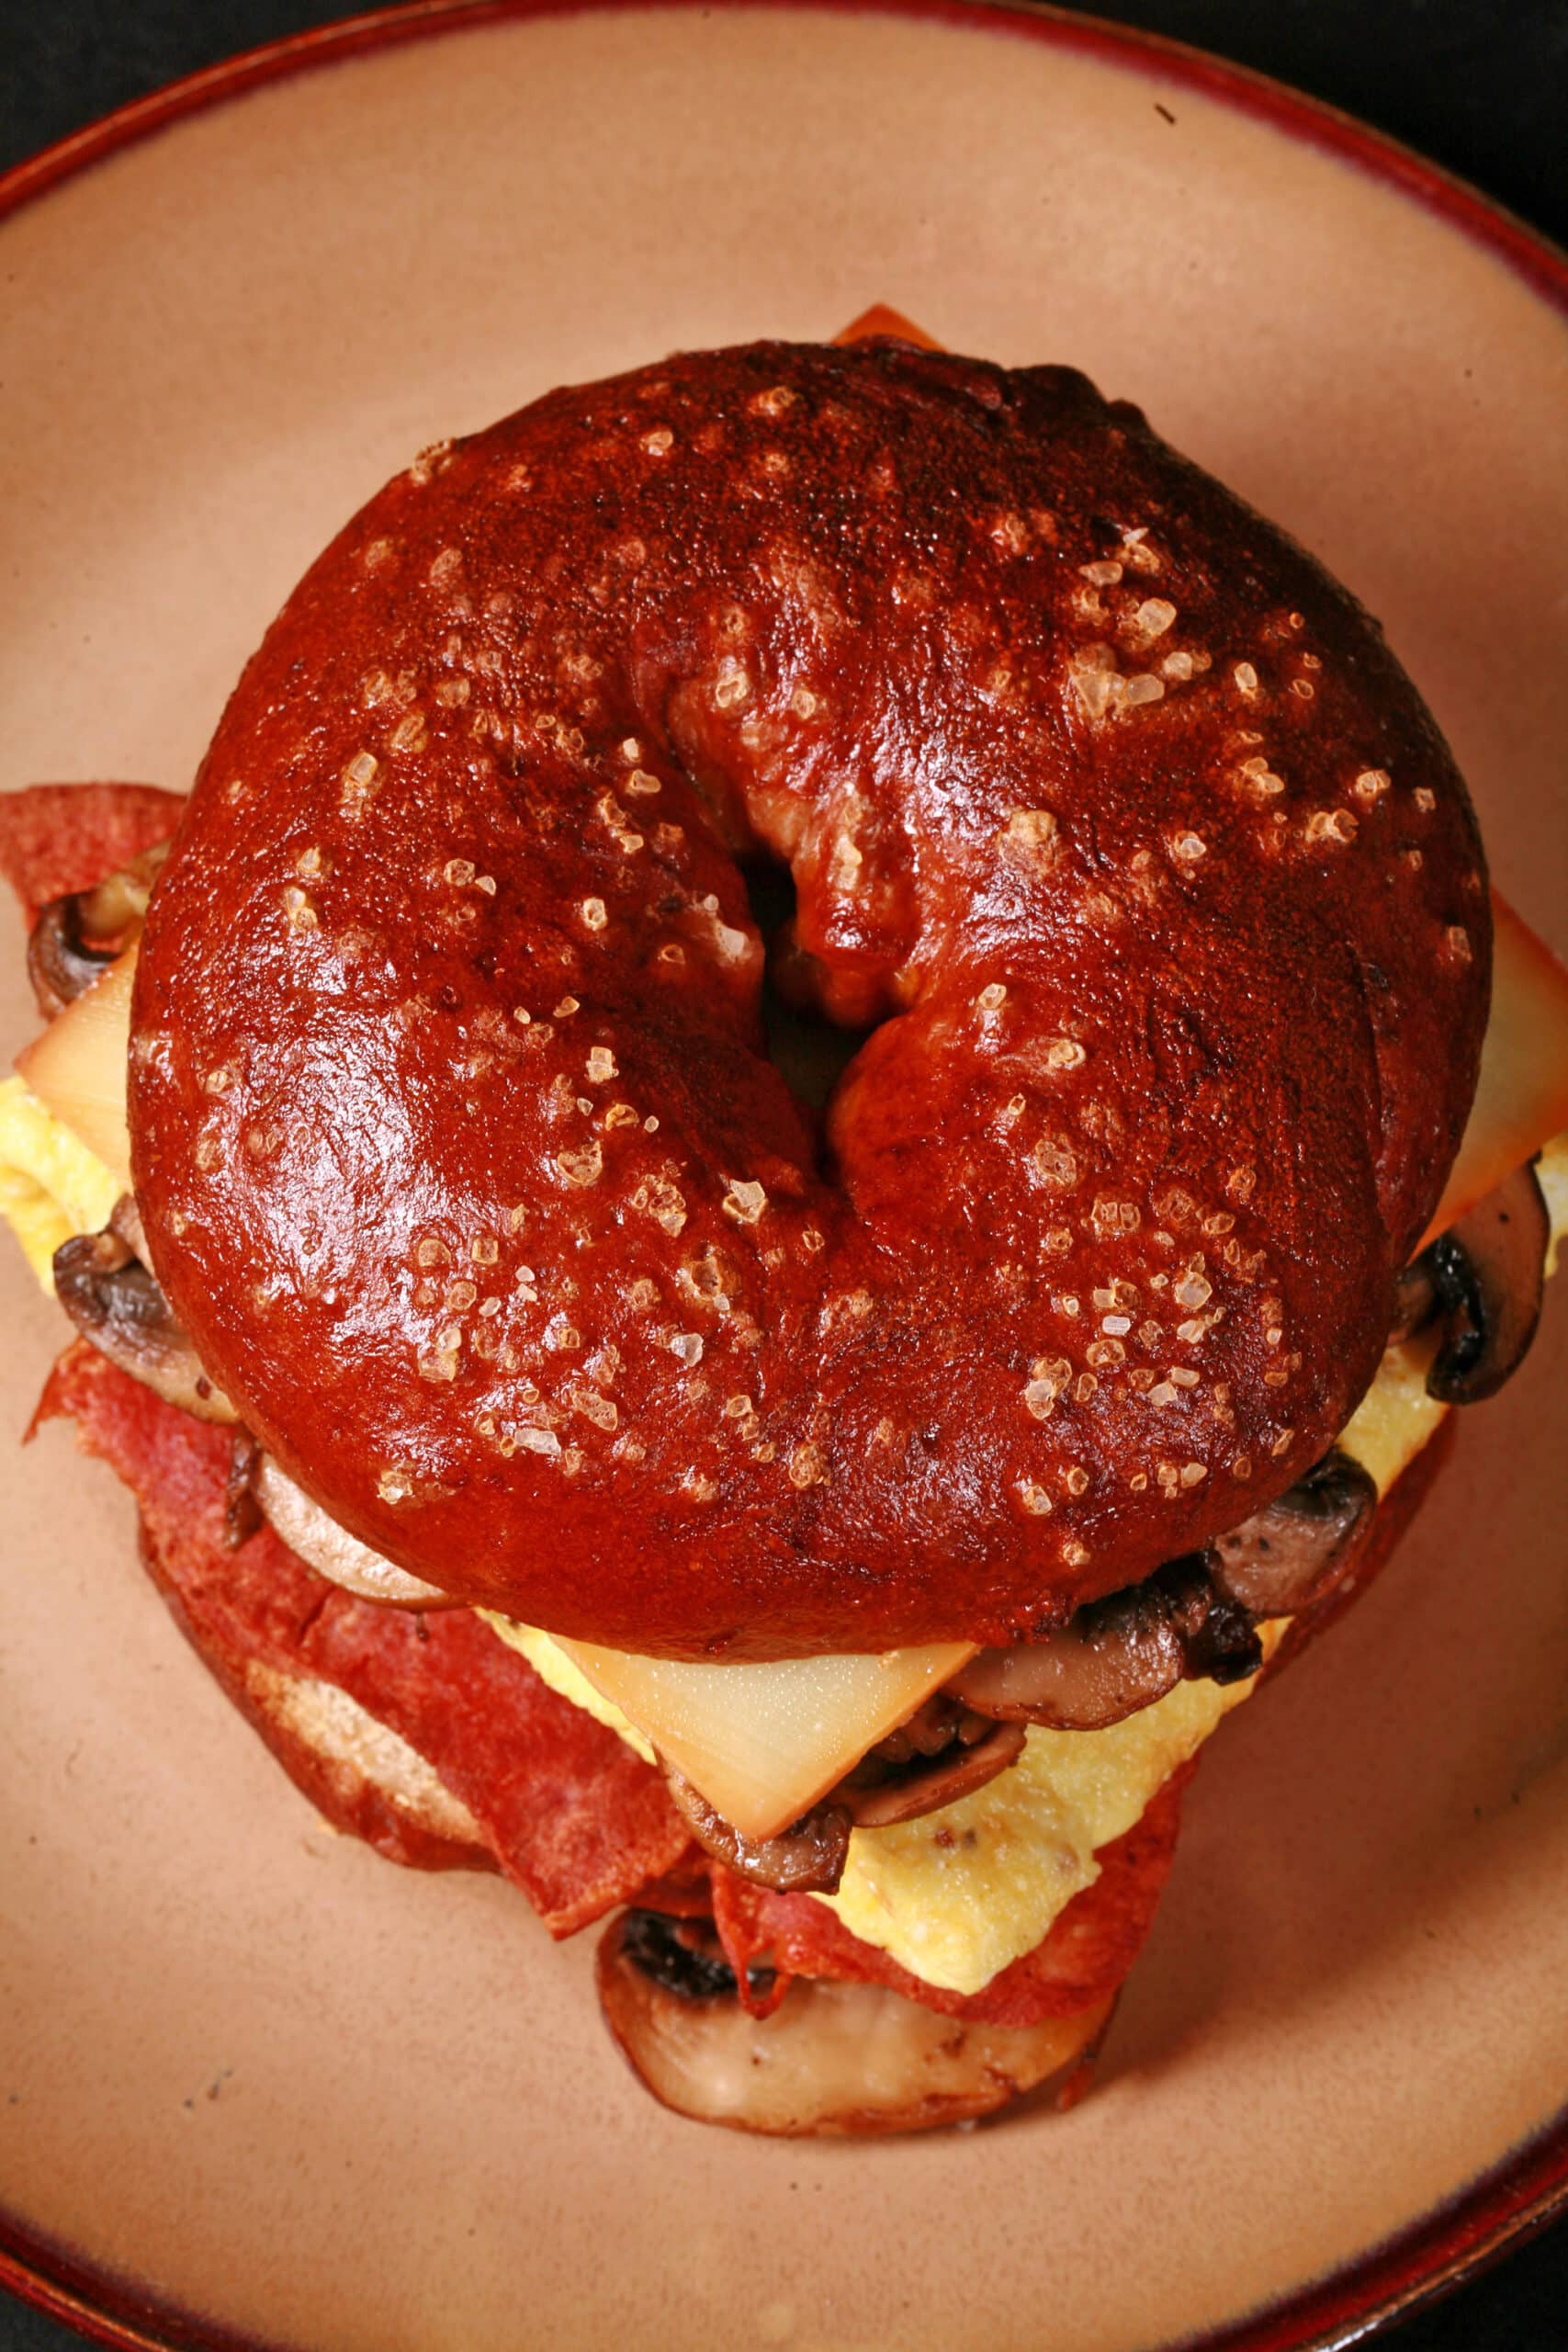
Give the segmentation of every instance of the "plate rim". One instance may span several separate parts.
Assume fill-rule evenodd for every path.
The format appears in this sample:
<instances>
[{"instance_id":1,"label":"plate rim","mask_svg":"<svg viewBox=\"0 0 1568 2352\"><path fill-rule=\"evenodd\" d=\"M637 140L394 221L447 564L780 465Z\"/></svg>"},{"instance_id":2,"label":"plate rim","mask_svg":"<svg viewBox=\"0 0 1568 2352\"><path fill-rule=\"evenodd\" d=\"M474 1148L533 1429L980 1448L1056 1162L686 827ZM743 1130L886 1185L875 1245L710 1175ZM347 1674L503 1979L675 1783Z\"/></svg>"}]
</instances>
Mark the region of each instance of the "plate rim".
<instances>
[{"instance_id":1,"label":"plate rim","mask_svg":"<svg viewBox=\"0 0 1568 2352\"><path fill-rule=\"evenodd\" d=\"M1133 72L1150 67L1387 185L1476 243L1568 322L1568 252L1466 180L1347 112L1258 71L1166 35L1036 0L716 0L728 8L884 16L1030 37ZM1568 2209L1568 2105L1550 2123L1408 2226L1281 2299L1269 2301L1216 2330L1180 2338L1179 2352L1337 2352L1425 2309L1524 2245ZM239 51L126 103L0 172L0 223L108 158L190 118L269 85L383 49L489 27L553 17L690 11L699 0L401 0ZM127 2275L98 2267L0 2209L0 2290L113 2352L265 2352L271 2343L139 2289Z\"/></svg>"},{"instance_id":2,"label":"plate rim","mask_svg":"<svg viewBox=\"0 0 1568 2352\"><path fill-rule=\"evenodd\" d=\"M1260 71L1145 28L1121 24L1052 0L708 0L710 5L793 13L814 6L842 14L878 15L1012 31L1134 70L1156 60L1177 79L1382 180L1471 237L1568 316L1568 250L1467 180L1383 130ZM638 14L690 8L697 0L392 0L392 5L346 16L237 52L123 104L0 172L0 221L103 159L191 116L281 79L383 48L513 21L600 13Z\"/></svg>"}]
</instances>

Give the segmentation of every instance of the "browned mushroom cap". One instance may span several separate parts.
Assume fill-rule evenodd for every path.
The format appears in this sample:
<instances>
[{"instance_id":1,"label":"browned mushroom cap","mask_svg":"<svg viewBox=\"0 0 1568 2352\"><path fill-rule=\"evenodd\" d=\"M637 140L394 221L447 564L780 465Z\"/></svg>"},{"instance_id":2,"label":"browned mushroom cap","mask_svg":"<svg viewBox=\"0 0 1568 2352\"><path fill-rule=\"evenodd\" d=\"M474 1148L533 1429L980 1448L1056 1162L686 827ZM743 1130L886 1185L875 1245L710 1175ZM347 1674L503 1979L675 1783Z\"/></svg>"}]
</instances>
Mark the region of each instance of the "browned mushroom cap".
<instances>
[{"instance_id":1,"label":"browned mushroom cap","mask_svg":"<svg viewBox=\"0 0 1568 2352\"><path fill-rule=\"evenodd\" d=\"M788 1829L766 1840L747 1838L713 1807L695 1787L667 1763L663 1768L670 1795L705 1850L750 1881L778 1892L835 1892L840 1881L852 1827L885 1827L940 1810L984 1785L1017 1760L1024 1746L1026 1724L994 1721L937 1692L908 1724L884 1738L815 1806Z\"/></svg>"},{"instance_id":2,"label":"browned mushroom cap","mask_svg":"<svg viewBox=\"0 0 1568 2352\"><path fill-rule=\"evenodd\" d=\"M1551 1217L1532 1163L1520 1167L1436 1240L1425 1254L1443 1336L1427 1377L1428 1393L1440 1401L1455 1405L1477 1402L1495 1395L1522 1362L1534 1336L1540 1310Z\"/></svg>"},{"instance_id":3,"label":"browned mushroom cap","mask_svg":"<svg viewBox=\"0 0 1568 2352\"><path fill-rule=\"evenodd\" d=\"M753 2018L735 1999L735 1977L722 1961L698 1947L689 1924L634 1911L613 1923L597 1948L597 1982L602 2007L611 2032L641 2081L666 2108L705 2122L765 2134L789 2136L865 2136L940 2127L993 2113L1024 2093L1066 2088L1095 2050L1113 2006L1113 1996L1076 2016L1021 2029L976 2024L929 2010L877 1985L795 1979L773 2015Z\"/></svg>"},{"instance_id":4,"label":"browned mushroom cap","mask_svg":"<svg viewBox=\"0 0 1568 2352\"><path fill-rule=\"evenodd\" d=\"M979 1789L1012 1765L1022 1752L1027 1732L1025 1722L995 1722L969 1710L954 1710L956 1724L947 1743L930 1751L911 1750L905 1758L888 1758L889 1741L881 1742L831 1792L831 1801L847 1810L855 1826L864 1828L886 1826L918 1818L951 1804Z\"/></svg>"},{"instance_id":5,"label":"browned mushroom cap","mask_svg":"<svg viewBox=\"0 0 1568 2352\"><path fill-rule=\"evenodd\" d=\"M705 1849L744 1878L779 1892L834 1892L840 1882L852 1818L845 1806L835 1800L818 1804L793 1826L769 1839L748 1838L714 1808L688 1781L667 1763L663 1770L671 1798Z\"/></svg>"},{"instance_id":6,"label":"browned mushroom cap","mask_svg":"<svg viewBox=\"0 0 1568 2352\"><path fill-rule=\"evenodd\" d=\"M1378 1488L1368 1471L1344 1453L1335 1448L1292 1487L1213 1544L1211 1574L1217 1588L1256 1618L1294 1614L1323 1597L1348 1571L1370 1529L1378 1505Z\"/></svg>"},{"instance_id":7,"label":"browned mushroom cap","mask_svg":"<svg viewBox=\"0 0 1568 2352\"><path fill-rule=\"evenodd\" d=\"M50 1020L86 990L141 932L153 880L167 854L167 842L156 845L88 891L72 894L51 901L41 910L28 942L28 971L39 1010Z\"/></svg>"},{"instance_id":8,"label":"browned mushroom cap","mask_svg":"<svg viewBox=\"0 0 1568 2352\"><path fill-rule=\"evenodd\" d=\"M51 1020L91 986L114 959L114 952L89 944L81 929L79 898L71 895L46 904L28 938L27 956L28 977L40 1014Z\"/></svg>"},{"instance_id":9,"label":"browned mushroom cap","mask_svg":"<svg viewBox=\"0 0 1568 2352\"><path fill-rule=\"evenodd\" d=\"M1080 1608L1066 1626L1035 1643L980 1651L945 1687L948 1694L984 1713L1070 1729L1093 1729L1113 1724L1154 1702L1184 1679L1209 1679L1225 1684L1254 1673L1263 1658L1251 1617L1213 1586L1202 1554L1167 1563L1151 1577Z\"/></svg>"},{"instance_id":10,"label":"browned mushroom cap","mask_svg":"<svg viewBox=\"0 0 1568 2352\"><path fill-rule=\"evenodd\" d=\"M73 1236L56 1250L52 1262L57 1298L81 1334L104 1356L170 1403L205 1420L231 1425L237 1418L229 1400L205 1374L186 1331L175 1317L153 1274L135 1259L130 1245L112 1223L99 1234Z\"/></svg>"},{"instance_id":11,"label":"browned mushroom cap","mask_svg":"<svg viewBox=\"0 0 1568 2352\"><path fill-rule=\"evenodd\" d=\"M264 1455L254 1468L252 1484L261 1512L290 1549L330 1581L362 1599L396 1605L427 1608L455 1605L446 1592L402 1569L344 1531L269 1457Z\"/></svg>"}]
</instances>

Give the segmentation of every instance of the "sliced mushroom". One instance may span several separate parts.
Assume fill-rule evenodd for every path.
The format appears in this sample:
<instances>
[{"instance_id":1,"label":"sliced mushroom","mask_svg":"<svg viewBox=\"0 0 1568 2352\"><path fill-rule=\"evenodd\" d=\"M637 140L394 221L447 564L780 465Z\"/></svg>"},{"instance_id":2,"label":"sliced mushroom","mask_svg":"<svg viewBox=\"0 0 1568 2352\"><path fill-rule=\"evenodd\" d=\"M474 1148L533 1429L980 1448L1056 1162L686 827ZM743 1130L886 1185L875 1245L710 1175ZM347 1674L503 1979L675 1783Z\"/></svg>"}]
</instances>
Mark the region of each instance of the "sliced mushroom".
<instances>
[{"instance_id":1,"label":"sliced mushroom","mask_svg":"<svg viewBox=\"0 0 1568 2352\"><path fill-rule=\"evenodd\" d=\"M831 1802L845 1808L856 1828L886 1827L941 1810L979 1789L1016 1762L1024 1746L1028 1725L1021 1721L998 1722L964 1709L964 1729L958 1730L942 1747L931 1752L911 1751L902 1758L890 1758L886 1752L899 1737L880 1743L831 1792Z\"/></svg>"},{"instance_id":2,"label":"sliced mushroom","mask_svg":"<svg viewBox=\"0 0 1568 2352\"><path fill-rule=\"evenodd\" d=\"M1080 2088L1114 2002L1107 1998L1077 2016L1019 2029L976 2024L927 2008L877 1985L795 1978L773 2015L754 2018L735 1998L735 1978L724 1962L699 1952L669 1958L679 1936L691 1942L689 1924L634 1912L613 1923L599 1944L596 1973L602 2008L613 2036L643 2084L666 2107L698 2120L773 2136L857 2136L923 2130L992 2114L1024 2093L1056 2091L1063 2105Z\"/></svg>"},{"instance_id":3,"label":"sliced mushroom","mask_svg":"<svg viewBox=\"0 0 1568 2352\"><path fill-rule=\"evenodd\" d=\"M947 1693L983 1713L1076 1730L1105 1727L1155 1702L1184 1679L1207 1679L1226 1684L1256 1672L1263 1657L1250 1616L1213 1585L1204 1555L1192 1555L1164 1565L1153 1577L1079 1608L1066 1626L1034 1643L981 1651L945 1686Z\"/></svg>"},{"instance_id":4,"label":"sliced mushroom","mask_svg":"<svg viewBox=\"0 0 1568 2352\"><path fill-rule=\"evenodd\" d=\"M1429 1321L1437 1307L1437 1292L1427 1250L1410 1262L1400 1274L1396 1286L1394 1310L1387 1337L1390 1347L1409 1340Z\"/></svg>"},{"instance_id":5,"label":"sliced mushroom","mask_svg":"<svg viewBox=\"0 0 1568 2352\"><path fill-rule=\"evenodd\" d=\"M1546 1253L1550 1238L1550 1216L1533 1164L1525 1164L1436 1239L1425 1254L1443 1336L1427 1377L1428 1393L1451 1406L1476 1402L1495 1395L1520 1364L1534 1337L1540 1310Z\"/></svg>"},{"instance_id":6,"label":"sliced mushroom","mask_svg":"<svg viewBox=\"0 0 1568 2352\"><path fill-rule=\"evenodd\" d=\"M205 1420L231 1425L238 1418L229 1401L204 1373L189 1340L152 1272L136 1260L112 1222L101 1234L74 1236L61 1246L52 1258L58 1300L83 1336L107 1359L170 1403Z\"/></svg>"},{"instance_id":7,"label":"sliced mushroom","mask_svg":"<svg viewBox=\"0 0 1568 2352\"><path fill-rule=\"evenodd\" d=\"M449 1594L397 1566L344 1531L269 1457L264 1455L254 1470L253 1484L261 1512L288 1547L330 1581L359 1598L388 1604L425 1608L457 1606Z\"/></svg>"},{"instance_id":8,"label":"sliced mushroom","mask_svg":"<svg viewBox=\"0 0 1568 2352\"><path fill-rule=\"evenodd\" d=\"M263 1458L257 1441L243 1423L235 1427L225 1487L223 1542L227 1549L237 1550L258 1531L264 1519L254 1491L254 1479Z\"/></svg>"},{"instance_id":9,"label":"sliced mushroom","mask_svg":"<svg viewBox=\"0 0 1568 2352\"><path fill-rule=\"evenodd\" d=\"M700 1792L672 1767L664 1766L669 1794L704 1849L744 1878L779 1892L834 1892L840 1882L852 1819L847 1808L836 1799L816 1805L795 1824L773 1838L759 1840L746 1837L709 1804Z\"/></svg>"},{"instance_id":10,"label":"sliced mushroom","mask_svg":"<svg viewBox=\"0 0 1568 2352\"><path fill-rule=\"evenodd\" d=\"M738 1977L724 1953L712 1920L700 1917L676 1918L652 1910L635 1908L625 1912L621 1921L623 1951L654 1984L689 2003L738 1996ZM756 1962L747 1971L748 1998L753 2015L774 2007L775 1971Z\"/></svg>"},{"instance_id":11,"label":"sliced mushroom","mask_svg":"<svg viewBox=\"0 0 1568 2352\"><path fill-rule=\"evenodd\" d=\"M141 932L152 884L167 853L167 842L156 845L91 889L51 900L41 910L28 941L28 970L40 1012L51 1019L88 989Z\"/></svg>"},{"instance_id":12,"label":"sliced mushroom","mask_svg":"<svg viewBox=\"0 0 1568 2352\"><path fill-rule=\"evenodd\" d=\"M1368 1471L1344 1453L1335 1448L1291 1488L1213 1544L1212 1579L1225 1595L1257 1619L1293 1614L1324 1597L1348 1572L1371 1526L1378 1504L1378 1487Z\"/></svg>"},{"instance_id":13,"label":"sliced mushroom","mask_svg":"<svg viewBox=\"0 0 1568 2352\"><path fill-rule=\"evenodd\" d=\"M39 1012L51 1020L95 983L114 959L116 951L91 945L82 932L79 898L72 896L55 899L43 908L28 939L27 967Z\"/></svg>"},{"instance_id":14,"label":"sliced mushroom","mask_svg":"<svg viewBox=\"0 0 1568 2352\"><path fill-rule=\"evenodd\" d=\"M906 1719L875 1743L865 1760L895 1767L943 1755L956 1741L970 1745L990 1734L995 1723L952 1698L941 1689L924 1699Z\"/></svg>"},{"instance_id":15,"label":"sliced mushroom","mask_svg":"<svg viewBox=\"0 0 1568 2352\"><path fill-rule=\"evenodd\" d=\"M705 1849L752 1882L779 1892L834 1892L840 1882L852 1827L884 1827L936 1811L979 1788L1016 1761L1025 1743L1025 1724L997 1722L954 1702L940 1691L925 1702L909 1722L885 1737L816 1805L789 1828L765 1840L746 1837L666 1760L663 1770L671 1798Z\"/></svg>"},{"instance_id":16,"label":"sliced mushroom","mask_svg":"<svg viewBox=\"0 0 1568 2352\"><path fill-rule=\"evenodd\" d=\"M133 1193L127 1192L117 1200L109 1216L108 1228L143 1265L150 1264L141 1218Z\"/></svg>"}]
</instances>

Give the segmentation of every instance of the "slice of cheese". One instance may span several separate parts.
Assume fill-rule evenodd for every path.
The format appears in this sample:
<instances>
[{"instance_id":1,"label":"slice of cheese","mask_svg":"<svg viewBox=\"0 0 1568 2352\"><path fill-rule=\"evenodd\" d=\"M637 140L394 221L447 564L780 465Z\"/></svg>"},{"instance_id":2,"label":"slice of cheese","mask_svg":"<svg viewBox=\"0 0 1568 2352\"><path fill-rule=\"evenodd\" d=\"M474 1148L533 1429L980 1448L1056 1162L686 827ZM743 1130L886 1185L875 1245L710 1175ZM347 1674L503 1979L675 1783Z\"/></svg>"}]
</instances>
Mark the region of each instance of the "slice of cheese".
<instances>
[{"instance_id":1,"label":"slice of cheese","mask_svg":"<svg viewBox=\"0 0 1568 2352\"><path fill-rule=\"evenodd\" d=\"M614 1704L710 1803L748 1837L767 1838L796 1820L878 1740L902 1722L974 1654L974 1645L943 1645L876 1654L842 1654L761 1664L686 1663L646 1657L563 1640L556 1645L602 1696Z\"/></svg>"},{"instance_id":2,"label":"slice of cheese","mask_svg":"<svg viewBox=\"0 0 1568 2352\"><path fill-rule=\"evenodd\" d=\"M131 990L138 951L132 946L109 966L95 982L51 1021L45 1032L17 1057L17 1069L47 1108L117 1176L118 1192L130 1190L130 1159L127 1102Z\"/></svg>"}]
</instances>

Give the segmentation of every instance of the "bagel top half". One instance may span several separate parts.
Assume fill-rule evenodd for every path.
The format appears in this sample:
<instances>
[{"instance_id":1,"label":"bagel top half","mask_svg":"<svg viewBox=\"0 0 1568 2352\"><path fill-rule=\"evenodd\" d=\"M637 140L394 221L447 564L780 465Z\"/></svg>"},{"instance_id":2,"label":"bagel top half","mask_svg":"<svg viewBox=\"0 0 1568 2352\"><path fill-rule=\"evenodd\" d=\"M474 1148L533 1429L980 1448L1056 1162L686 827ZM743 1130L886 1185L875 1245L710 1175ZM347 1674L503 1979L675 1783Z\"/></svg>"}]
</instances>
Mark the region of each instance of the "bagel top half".
<instances>
[{"instance_id":1,"label":"bagel top half","mask_svg":"<svg viewBox=\"0 0 1568 2352\"><path fill-rule=\"evenodd\" d=\"M1023 1637L1234 1524L1322 1455L1375 1369L1400 1269L1436 1204L1472 1093L1487 1004L1491 937L1482 849L1466 792L1436 727L1371 620L1306 554L1070 369L998 368L886 342L846 349L771 344L694 356L551 396L472 438L428 452L352 521L292 594L230 701L152 902L135 989L130 1103L135 1181L155 1270L209 1370L266 1448L350 1531L425 1579L552 1631L649 1653L739 1657ZM759 1010L763 955L737 854L787 860L798 904L780 977L834 1019L872 1027L818 1127L766 1057Z\"/></svg>"}]
</instances>

